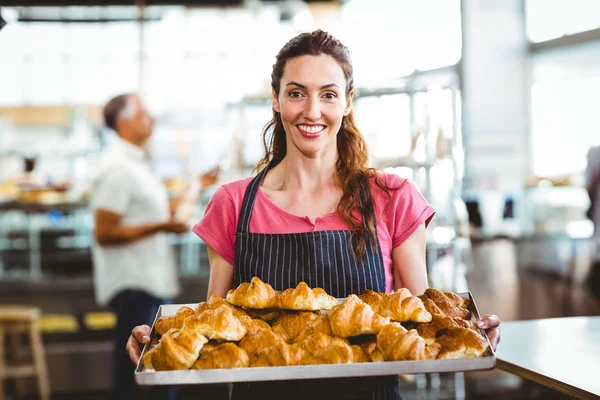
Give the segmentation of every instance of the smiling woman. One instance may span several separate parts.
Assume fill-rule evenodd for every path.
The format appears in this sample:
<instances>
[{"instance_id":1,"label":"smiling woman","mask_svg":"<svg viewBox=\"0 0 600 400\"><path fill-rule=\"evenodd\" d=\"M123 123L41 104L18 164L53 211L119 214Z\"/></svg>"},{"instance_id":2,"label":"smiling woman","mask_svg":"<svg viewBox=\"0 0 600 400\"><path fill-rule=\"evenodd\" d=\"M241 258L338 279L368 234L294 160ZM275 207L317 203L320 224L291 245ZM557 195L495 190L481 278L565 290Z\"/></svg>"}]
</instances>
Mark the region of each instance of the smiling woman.
<instances>
[{"instance_id":1,"label":"smiling woman","mask_svg":"<svg viewBox=\"0 0 600 400\"><path fill-rule=\"evenodd\" d=\"M262 133L266 153L257 166L259 175L224 185L213 195L202 220L193 229L207 244L211 271L208 294L225 297L229 290L257 277L278 292L297 287L302 281L312 288L320 288L337 299L368 290L390 293L394 289L406 288L413 294L421 294L428 288L425 262L425 229L435 212L412 183L369 167L365 140L354 122L353 107L354 88L353 71L348 48L327 33L320 30L301 34L288 42L278 53L271 77L273 116ZM233 399L400 399L397 375L371 378L267 382L234 385ZM128 349L134 362L139 358L139 341L146 344L149 327L137 327L129 341ZM483 327L492 328L490 321Z\"/></svg>"}]
</instances>

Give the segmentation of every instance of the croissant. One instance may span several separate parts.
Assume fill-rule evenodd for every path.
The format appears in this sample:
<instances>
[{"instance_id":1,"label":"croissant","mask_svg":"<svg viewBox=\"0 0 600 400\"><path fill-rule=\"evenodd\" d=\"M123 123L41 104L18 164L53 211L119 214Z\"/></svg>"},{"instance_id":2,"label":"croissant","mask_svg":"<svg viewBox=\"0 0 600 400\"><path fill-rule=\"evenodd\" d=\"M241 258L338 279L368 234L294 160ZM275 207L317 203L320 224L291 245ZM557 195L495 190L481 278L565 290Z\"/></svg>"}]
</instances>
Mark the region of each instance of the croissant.
<instances>
[{"instance_id":1,"label":"croissant","mask_svg":"<svg viewBox=\"0 0 600 400\"><path fill-rule=\"evenodd\" d=\"M342 337L349 337L367 334L378 333L382 327L389 323L389 317L384 317L374 313L370 306L362 301L355 295L351 294L341 304L332 308L329 313L329 320L333 334Z\"/></svg>"},{"instance_id":2,"label":"croissant","mask_svg":"<svg viewBox=\"0 0 600 400\"><path fill-rule=\"evenodd\" d=\"M436 333L441 330L445 328L452 327L459 327L458 323L451 318L444 314L432 314L432 322L424 324L419 324L415 327L418 333L425 340L428 345L433 344L436 340ZM430 301L432 300L426 299Z\"/></svg>"},{"instance_id":3,"label":"croissant","mask_svg":"<svg viewBox=\"0 0 600 400\"><path fill-rule=\"evenodd\" d=\"M469 299L460 296L452 292L448 291L444 292L444 294L451 300L454 305L460 308L465 308L466 310L470 304L470 303Z\"/></svg>"},{"instance_id":4,"label":"croissant","mask_svg":"<svg viewBox=\"0 0 600 400\"><path fill-rule=\"evenodd\" d=\"M281 310L277 308L261 309L257 309L243 308L247 315L255 319L260 319L268 322L273 320L280 316L282 312Z\"/></svg>"},{"instance_id":5,"label":"croissant","mask_svg":"<svg viewBox=\"0 0 600 400\"><path fill-rule=\"evenodd\" d=\"M266 322L262 320L258 319L254 319L246 315L239 318L240 321L247 331L246 335L253 335L257 334L261 330L271 330L270 325Z\"/></svg>"},{"instance_id":6,"label":"croissant","mask_svg":"<svg viewBox=\"0 0 600 400\"><path fill-rule=\"evenodd\" d=\"M197 332L181 329L171 329L162 336L158 344L151 353L150 362L153 367L156 371L176 370L189 369L197 359L204 344L208 341L206 337Z\"/></svg>"},{"instance_id":7,"label":"croissant","mask_svg":"<svg viewBox=\"0 0 600 400\"><path fill-rule=\"evenodd\" d=\"M142 358L142 370L154 370L154 367L152 363L152 358L155 347L147 351Z\"/></svg>"},{"instance_id":8,"label":"croissant","mask_svg":"<svg viewBox=\"0 0 600 400\"><path fill-rule=\"evenodd\" d=\"M445 314L454 319L460 318L461 319L470 319L470 310L456 306L452 300L447 295L440 291L435 289L430 288L425 291L425 293L421 296L418 297L422 300L428 298L435 302L435 303Z\"/></svg>"},{"instance_id":9,"label":"croissant","mask_svg":"<svg viewBox=\"0 0 600 400\"><path fill-rule=\"evenodd\" d=\"M372 362L383 362L384 360L383 354L379 348L377 344L377 339L375 335L372 338L364 342L359 345Z\"/></svg>"},{"instance_id":10,"label":"croissant","mask_svg":"<svg viewBox=\"0 0 600 400\"><path fill-rule=\"evenodd\" d=\"M247 330L237 317L235 317L231 308L225 305L221 305L217 309L204 311L200 314L189 317L185 320L182 328L186 330L192 330L204 335L210 339L226 341L240 341L246 334Z\"/></svg>"},{"instance_id":11,"label":"croissant","mask_svg":"<svg viewBox=\"0 0 600 400\"><path fill-rule=\"evenodd\" d=\"M217 346L217 347L208 352L202 351L197 361L193 364L192 369L227 369L248 367L249 363L249 356L245 351L234 344L229 342Z\"/></svg>"},{"instance_id":12,"label":"croissant","mask_svg":"<svg viewBox=\"0 0 600 400\"><path fill-rule=\"evenodd\" d=\"M309 288L305 282L300 282L296 288L289 288L282 292L278 297L278 302L279 308L287 310L304 310L308 311L315 310L327 310L338 304L337 299L334 297L329 295L321 288Z\"/></svg>"},{"instance_id":13,"label":"croissant","mask_svg":"<svg viewBox=\"0 0 600 400\"><path fill-rule=\"evenodd\" d=\"M473 330L457 327L444 328L440 333L441 335L437 338L436 343L442 348L437 356L438 359L446 359L469 358L479 357L485 353L488 347L487 340L481 335Z\"/></svg>"},{"instance_id":14,"label":"croissant","mask_svg":"<svg viewBox=\"0 0 600 400\"><path fill-rule=\"evenodd\" d=\"M307 360L306 364L343 364L357 362L364 362L368 361L368 358L361 348L355 345L352 346L343 340L332 340L327 347L319 349Z\"/></svg>"},{"instance_id":15,"label":"croissant","mask_svg":"<svg viewBox=\"0 0 600 400\"><path fill-rule=\"evenodd\" d=\"M215 295L211 295L208 301L206 302L199 303L195 310L195 314L200 314L207 310L213 310L223 305L225 305L231 308L235 317L239 318L243 316L249 315L240 308L234 306L226 301L220 297Z\"/></svg>"},{"instance_id":16,"label":"croissant","mask_svg":"<svg viewBox=\"0 0 600 400\"><path fill-rule=\"evenodd\" d=\"M277 343L284 340L280 335L274 332L270 329L263 329L259 330L253 335L246 335L239 344L240 348L246 351L248 355L253 355L267 348L272 346Z\"/></svg>"},{"instance_id":17,"label":"croissant","mask_svg":"<svg viewBox=\"0 0 600 400\"><path fill-rule=\"evenodd\" d=\"M154 330L161 336L169 330L174 328L178 329L182 327L184 321L188 316L194 315L194 310L188 307L183 306L175 314L167 316L162 316L157 319L154 326Z\"/></svg>"},{"instance_id":18,"label":"croissant","mask_svg":"<svg viewBox=\"0 0 600 400\"><path fill-rule=\"evenodd\" d=\"M274 344L260 351L251 357L250 365L253 367L266 366L289 366L306 364L309 355L299 344L289 344L284 341L279 341Z\"/></svg>"},{"instance_id":19,"label":"croissant","mask_svg":"<svg viewBox=\"0 0 600 400\"><path fill-rule=\"evenodd\" d=\"M330 335L331 331L330 325L327 318L324 314L309 312L311 311L300 311L298 312L282 314L272 325L273 331L280 334L287 342L299 342L316 332L321 332Z\"/></svg>"},{"instance_id":20,"label":"croissant","mask_svg":"<svg viewBox=\"0 0 600 400\"><path fill-rule=\"evenodd\" d=\"M277 306L277 299L278 293L269 284L262 281L257 277L253 277L250 283L246 282L240 284L235 290L233 289L229 290L225 299L230 303L237 306L258 309L273 308Z\"/></svg>"},{"instance_id":21,"label":"croissant","mask_svg":"<svg viewBox=\"0 0 600 400\"><path fill-rule=\"evenodd\" d=\"M318 351L327 348L331 343L336 341L344 343L349 344L347 340L342 338L333 336L320 332L316 332L306 338L306 339L299 343L300 347L301 347L309 353L314 354Z\"/></svg>"},{"instance_id":22,"label":"croissant","mask_svg":"<svg viewBox=\"0 0 600 400\"><path fill-rule=\"evenodd\" d=\"M417 297L413 296L409 290L405 288L401 288L389 294L383 295L379 303L378 313L389 318L393 321L404 322L410 321L422 323L431 322L431 315L425 308L421 300Z\"/></svg>"},{"instance_id":23,"label":"croissant","mask_svg":"<svg viewBox=\"0 0 600 400\"><path fill-rule=\"evenodd\" d=\"M436 343L428 346L423 338L420 337L416 330L407 330L398 323L391 323L382 328L380 332L377 336L377 345L381 350L386 361L419 360L434 359L440 350L440 345Z\"/></svg>"},{"instance_id":24,"label":"croissant","mask_svg":"<svg viewBox=\"0 0 600 400\"><path fill-rule=\"evenodd\" d=\"M359 299L360 299L364 302L370 305L373 310L373 311L377 313L378 311L379 304L384 294L379 292L374 291L369 289L366 289L358 295Z\"/></svg>"},{"instance_id":25,"label":"croissant","mask_svg":"<svg viewBox=\"0 0 600 400\"><path fill-rule=\"evenodd\" d=\"M438 307L434 301L428 298L423 299L423 303L427 311L428 311L433 315L438 314L450 318ZM462 327L470 329L476 329L476 325L473 322L465 320L461 318L451 318L455 324L448 324L442 327L456 326ZM443 327L438 328L440 329Z\"/></svg>"}]
</instances>

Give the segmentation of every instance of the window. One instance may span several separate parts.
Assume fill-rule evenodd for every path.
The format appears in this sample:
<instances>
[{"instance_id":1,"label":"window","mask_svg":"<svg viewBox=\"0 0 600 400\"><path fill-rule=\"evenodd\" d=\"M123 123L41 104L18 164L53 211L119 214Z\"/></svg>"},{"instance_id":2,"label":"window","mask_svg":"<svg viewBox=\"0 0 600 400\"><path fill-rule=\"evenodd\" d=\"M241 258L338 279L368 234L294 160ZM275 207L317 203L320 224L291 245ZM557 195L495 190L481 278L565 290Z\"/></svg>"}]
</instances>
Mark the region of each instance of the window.
<instances>
[{"instance_id":1,"label":"window","mask_svg":"<svg viewBox=\"0 0 600 400\"><path fill-rule=\"evenodd\" d=\"M580 32L593 29L600 27L600 1L594 0L526 0L526 14L527 36L533 42L545 41Z\"/></svg>"}]
</instances>

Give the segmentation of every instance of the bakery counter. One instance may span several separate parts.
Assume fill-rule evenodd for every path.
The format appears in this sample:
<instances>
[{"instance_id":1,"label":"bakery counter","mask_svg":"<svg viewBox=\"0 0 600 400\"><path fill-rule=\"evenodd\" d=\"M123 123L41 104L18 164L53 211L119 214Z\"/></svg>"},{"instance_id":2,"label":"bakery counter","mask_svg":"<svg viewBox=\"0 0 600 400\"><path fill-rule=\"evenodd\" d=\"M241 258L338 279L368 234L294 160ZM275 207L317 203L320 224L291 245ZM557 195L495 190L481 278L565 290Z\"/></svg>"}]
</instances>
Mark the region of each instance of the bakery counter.
<instances>
[{"instance_id":1,"label":"bakery counter","mask_svg":"<svg viewBox=\"0 0 600 400\"><path fill-rule=\"evenodd\" d=\"M600 381L597 376L600 369L600 317L571 317L507 322L502 323L502 343L498 346L497 363L498 368L551 388L567 395L582 399L598 399L600 395Z\"/></svg>"}]
</instances>

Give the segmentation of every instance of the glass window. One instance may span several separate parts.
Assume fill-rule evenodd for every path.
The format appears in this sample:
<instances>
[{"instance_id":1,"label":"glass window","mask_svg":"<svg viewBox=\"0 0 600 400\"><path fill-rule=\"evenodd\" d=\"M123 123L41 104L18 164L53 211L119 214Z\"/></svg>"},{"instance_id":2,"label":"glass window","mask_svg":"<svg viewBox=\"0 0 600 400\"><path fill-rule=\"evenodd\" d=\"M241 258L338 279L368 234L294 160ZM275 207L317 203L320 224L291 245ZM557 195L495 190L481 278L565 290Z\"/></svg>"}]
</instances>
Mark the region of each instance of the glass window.
<instances>
[{"instance_id":1,"label":"glass window","mask_svg":"<svg viewBox=\"0 0 600 400\"><path fill-rule=\"evenodd\" d=\"M426 70L454 64L460 59L462 49L461 30L460 0L428 0L416 2L393 2L382 0L352 0L344 3L342 10L342 17L345 27L338 37L350 48L355 68L355 79L357 86L371 86L389 79L408 75L416 69Z\"/></svg>"},{"instance_id":2,"label":"glass window","mask_svg":"<svg viewBox=\"0 0 600 400\"><path fill-rule=\"evenodd\" d=\"M532 143L533 173L539 176L547 176L568 175L583 171L586 166L586 155L590 146L600 144L600 138L597 121L598 97L600 93L600 77L586 79L549 82L539 82L533 85L531 92L532 118Z\"/></svg>"},{"instance_id":3,"label":"glass window","mask_svg":"<svg viewBox=\"0 0 600 400\"><path fill-rule=\"evenodd\" d=\"M537 42L549 40L567 35L594 29L600 27L600 1L594 0L526 0L526 25L528 38L533 42Z\"/></svg>"}]
</instances>

